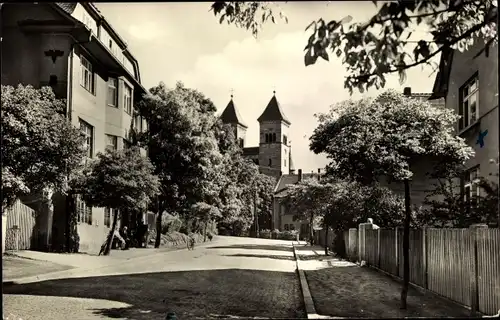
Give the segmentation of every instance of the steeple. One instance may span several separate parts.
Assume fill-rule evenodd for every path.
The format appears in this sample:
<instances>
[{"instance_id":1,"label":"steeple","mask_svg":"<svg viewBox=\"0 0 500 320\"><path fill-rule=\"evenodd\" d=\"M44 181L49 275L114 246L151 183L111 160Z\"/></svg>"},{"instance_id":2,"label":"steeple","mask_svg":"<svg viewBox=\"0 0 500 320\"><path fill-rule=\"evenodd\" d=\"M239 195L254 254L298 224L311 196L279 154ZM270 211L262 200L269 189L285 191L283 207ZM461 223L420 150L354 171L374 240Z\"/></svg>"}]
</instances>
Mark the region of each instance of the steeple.
<instances>
[{"instance_id":1,"label":"steeple","mask_svg":"<svg viewBox=\"0 0 500 320\"><path fill-rule=\"evenodd\" d=\"M276 91L273 91L273 97L272 97L264 111L258 119L259 122L268 121L282 121L289 125L292 123L285 117L285 116L276 97Z\"/></svg>"},{"instance_id":2,"label":"steeple","mask_svg":"<svg viewBox=\"0 0 500 320\"><path fill-rule=\"evenodd\" d=\"M226 124L237 124L245 128L245 129L249 127L242 121L242 118L234 104L233 99L233 94L231 94L231 98L228 104L222 113L220 117L221 120Z\"/></svg>"}]
</instances>

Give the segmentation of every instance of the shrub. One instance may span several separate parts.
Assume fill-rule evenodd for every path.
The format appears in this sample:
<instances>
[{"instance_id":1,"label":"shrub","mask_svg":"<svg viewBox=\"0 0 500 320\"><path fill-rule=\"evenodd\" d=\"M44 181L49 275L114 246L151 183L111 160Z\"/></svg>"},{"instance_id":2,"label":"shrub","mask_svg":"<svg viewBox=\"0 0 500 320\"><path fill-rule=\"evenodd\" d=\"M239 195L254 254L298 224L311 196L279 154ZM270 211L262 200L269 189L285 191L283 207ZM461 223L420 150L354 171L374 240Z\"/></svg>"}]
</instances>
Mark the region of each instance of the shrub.
<instances>
[{"instance_id":1,"label":"shrub","mask_svg":"<svg viewBox=\"0 0 500 320\"><path fill-rule=\"evenodd\" d=\"M172 215L168 213L164 213L162 216L161 229L161 233L164 234L175 232L179 232L180 231L182 226L183 226L183 221L177 216Z\"/></svg>"},{"instance_id":2,"label":"shrub","mask_svg":"<svg viewBox=\"0 0 500 320\"><path fill-rule=\"evenodd\" d=\"M259 237L261 238L270 239L271 237L271 230L266 229L259 231Z\"/></svg>"}]
</instances>

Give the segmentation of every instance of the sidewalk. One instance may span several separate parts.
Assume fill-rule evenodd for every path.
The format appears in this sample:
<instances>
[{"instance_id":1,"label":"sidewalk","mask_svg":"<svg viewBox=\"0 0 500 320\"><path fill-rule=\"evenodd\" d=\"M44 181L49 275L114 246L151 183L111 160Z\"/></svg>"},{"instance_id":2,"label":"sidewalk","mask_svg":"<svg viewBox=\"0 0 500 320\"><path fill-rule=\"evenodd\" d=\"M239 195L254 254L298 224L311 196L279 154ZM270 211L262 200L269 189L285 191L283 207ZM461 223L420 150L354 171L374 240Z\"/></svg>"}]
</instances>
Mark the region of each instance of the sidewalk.
<instances>
[{"instance_id":1,"label":"sidewalk","mask_svg":"<svg viewBox=\"0 0 500 320\"><path fill-rule=\"evenodd\" d=\"M434 317L470 317L470 311L454 303L428 292L424 293L410 287L407 300L408 306L406 310L400 310L400 300L401 284L387 275L367 267L362 267L347 261L342 261L333 257L324 255L324 249L318 246L296 246L295 251L299 260L299 268L304 270L316 311L320 315L339 317L374 318Z\"/></svg>"},{"instance_id":2,"label":"sidewalk","mask_svg":"<svg viewBox=\"0 0 500 320\"><path fill-rule=\"evenodd\" d=\"M161 247L157 249L153 248L131 248L128 250L112 250L110 256L100 256L81 253L75 253L71 254L65 253L50 253L26 250L11 252L3 257L4 268L10 264L13 264L12 258L18 258L15 260L24 260L24 269L20 269L15 272L10 272L3 277L3 282L22 281L31 281L32 279L41 279L47 277L73 275L88 270L93 270L123 263L129 260L149 257L166 252L178 251L188 248L184 245L177 246ZM216 236L213 241L199 244L197 247L201 247L216 243L220 240ZM40 268L38 273L32 266L33 264L44 265L47 267ZM6 260L6 256L11 258ZM33 262L30 265L29 261Z\"/></svg>"}]
</instances>

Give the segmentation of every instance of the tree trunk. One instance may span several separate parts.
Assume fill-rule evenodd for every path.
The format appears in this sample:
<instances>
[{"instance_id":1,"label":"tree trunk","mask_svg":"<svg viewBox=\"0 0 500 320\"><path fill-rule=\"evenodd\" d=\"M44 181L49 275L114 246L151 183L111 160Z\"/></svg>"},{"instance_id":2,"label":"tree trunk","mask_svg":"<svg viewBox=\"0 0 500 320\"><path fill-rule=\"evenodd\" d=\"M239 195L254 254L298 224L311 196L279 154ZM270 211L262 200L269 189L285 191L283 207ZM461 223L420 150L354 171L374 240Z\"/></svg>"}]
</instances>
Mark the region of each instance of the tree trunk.
<instances>
[{"instance_id":1,"label":"tree trunk","mask_svg":"<svg viewBox=\"0 0 500 320\"><path fill-rule=\"evenodd\" d=\"M409 286L409 243L410 221L411 217L410 196L410 189L409 180L405 178L404 182L405 192L405 217L404 221L403 242L403 285L401 293L401 309L407 309L407 298Z\"/></svg>"},{"instance_id":2,"label":"tree trunk","mask_svg":"<svg viewBox=\"0 0 500 320\"><path fill-rule=\"evenodd\" d=\"M161 229L162 215L162 211L159 210L157 214L156 227L156 231L155 248L159 248L161 243Z\"/></svg>"},{"instance_id":3,"label":"tree trunk","mask_svg":"<svg viewBox=\"0 0 500 320\"><path fill-rule=\"evenodd\" d=\"M207 238L207 233L208 221L209 221L208 218L205 222L204 229L204 242L206 242Z\"/></svg>"},{"instance_id":4,"label":"tree trunk","mask_svg":"<svg viewBox=\"0 0 500 320\"><path fill-rule=\"evenodd\" d=\"M311 242L311 246L315 245L314 244L314 236L313 227L314 215L311 214L310 221L310 226L309 230Z\"/></svg>"},{"instance_id":5,"label":"tree trunk","mask_svg":"<svg viewBox=\"0 0 500 320\"><path fill-rule=\"evenodd\" d=\"M324 238L325 243L324 247L325 251L325 256L328 256L328 238L329 228L330 227L326 226L325 235L325 240Z\"/></svg>"},{"instance_id":6,"label":"tree trunk","mask_svg":"<svg viewBox=\"0 0 500 320\"><path fill-rule=\"evenodd\" d=\"M114 236L116 229L118 217L118 212L114 212L116 213L113 216L113 221L111 229L109 234L107 238L107 241L105 249L103 253L105 256L110 254L111 247L113 242Z\"/></svg>"}]
</instances>

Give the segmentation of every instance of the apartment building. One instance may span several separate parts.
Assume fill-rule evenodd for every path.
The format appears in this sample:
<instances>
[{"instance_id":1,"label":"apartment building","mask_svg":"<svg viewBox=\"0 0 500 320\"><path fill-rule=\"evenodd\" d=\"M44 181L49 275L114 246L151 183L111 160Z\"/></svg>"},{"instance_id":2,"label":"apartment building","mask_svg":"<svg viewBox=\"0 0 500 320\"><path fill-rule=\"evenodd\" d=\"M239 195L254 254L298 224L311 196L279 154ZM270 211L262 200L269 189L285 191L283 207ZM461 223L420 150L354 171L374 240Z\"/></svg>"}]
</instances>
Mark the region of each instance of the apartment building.
<instances>
[{"instance_id":1,"label":"apartment building","mask_svg":"<svg viewBox=\"0 0 500 320\"><path fill-rule=\"evenodd\" d=\"M127 43L121 38L95 6L91 3L7 3L2 5L2 67L1 80L3 85L33 85L34 87L51 86L58 97L67 99L67 116L73 125L80 127L86 137L87 151L86 158L92 158L107 148L118 149L127 148L130 144L130 128L140 131L146 130L147 123L142 119L134 115L134 105L146 90L142 85L138 63L127 47ZM76 202L78 218L78 230L80 238L80 251L98 251L110 227L114 210L105 208L91 208L78 198ZM65 207L65 199L59 195L52 196L53 210L46 210L38 226L39 235L48 249L64 241ZM146 150L140 150L145 156Z\"/></svg>"},{"instance_id":2,"label":"apartment building","mask_svg":"<svg viewBox=\"0 0 500 320\"><path fill-rule=\"evenodd\" d=\"M454 110L461 116L456 125L456 134L465 139L466 143L474 149L476 155L466 163L466 170L461 180L460 186L466 205L470 205L470 201L476 195L480 195L481 191L477 184L477 177L483 177L498 183L498 179L499 133L498 83L498 46L492 46L488 51L484 50L484 40L477 38L473 45L463 52L456 50L448 50L443 52L440 63L439 72L436 78L431 99L444 98L446 107Z\"/></svg>"}]
</instances>

